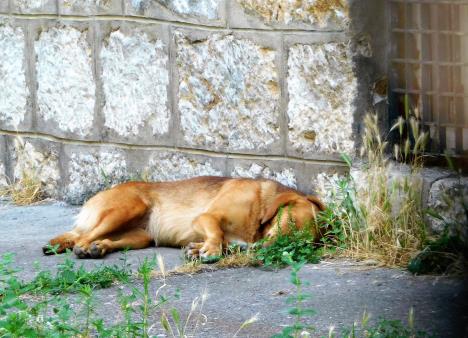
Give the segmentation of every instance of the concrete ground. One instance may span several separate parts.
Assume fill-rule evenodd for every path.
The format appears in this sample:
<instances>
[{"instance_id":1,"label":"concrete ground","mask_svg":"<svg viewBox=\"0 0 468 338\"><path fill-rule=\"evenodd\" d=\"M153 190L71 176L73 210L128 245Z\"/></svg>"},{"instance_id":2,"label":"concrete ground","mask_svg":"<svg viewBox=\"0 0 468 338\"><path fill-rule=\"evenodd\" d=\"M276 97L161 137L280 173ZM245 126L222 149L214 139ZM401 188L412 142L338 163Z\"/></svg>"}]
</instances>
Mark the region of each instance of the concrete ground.
<instances>
[{"instance_id":1,"label":"concrete ground","mask_svg":"<svg viewBox=\"0 0 468 338\"><path fill-rule=\"evenodd\" d=\"M334 326L337 332L361 319L364 310L371 314L372 321L378 318L406 320L409 309L414 307L416 327L434 334L439 337L467 337L468 310L466 306L468 295L463 279L437 276L414 276L403 270L373 267L345 260L333 260L305 266L299 276L310 283L303 291L313 295L312 299L306 301L305 306L315 308L318 313L307 322L316 328L315 336L327 335L330 326ZM244 321L258 313L258 321L248 328L240 332L237 336L268 337L294 321L286 312L288 295L294 294L294 287L289 281L289 269L270 271L259 268L239 268L235 269L210 270L194 275L176 275L167 277L162 293L172 295L176 290L180 290L180 299L171 302L171 306L177 307L184 317L188 313L193 299L205 291L209 294L203 309L206 320L202 320L194 335L198 337L231 337ZM16 207L0 201L0 253L15 252L17 265L23 269L21 276L25 279L31 279L35 274L33 262L38 262L43 269L54 269L63 256L43 256L41 249L48 239L70 228L77 208L54 202L28 207ZM128 289L127 286L118 285L110 288L97 291L96 312L110 322L116 322L120 317L116 295L118 289ZM169 248L151 248L128 253L128 261L135 268L144 257L152 257L155 252L161 252L168 270L182 264L180 249ZM102 260L81 260L86 266L120 263L121 254L114 253ZM162 334L157 313L153 313L154 325L151 334ZM162 279L154 278L151 285L153 294L163 284ZM141 281L135 279L133 286L141 286Z\"/></svg>"}]
</instances>

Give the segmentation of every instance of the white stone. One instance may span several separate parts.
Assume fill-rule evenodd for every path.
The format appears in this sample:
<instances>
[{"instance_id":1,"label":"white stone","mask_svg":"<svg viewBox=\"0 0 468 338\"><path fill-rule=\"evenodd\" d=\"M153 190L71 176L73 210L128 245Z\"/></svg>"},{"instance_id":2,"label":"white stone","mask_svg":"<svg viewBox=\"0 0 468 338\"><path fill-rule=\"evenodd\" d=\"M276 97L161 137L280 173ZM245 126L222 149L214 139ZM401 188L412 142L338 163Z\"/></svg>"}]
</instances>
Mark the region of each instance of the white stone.
<instances>
[{"instance_id":1,"label":"white stone","mask_svg":"<svg viewBox=\"0 0 468 338\"><path fill-rule=\"evenodd\" d=\"M275 61L276 51L260 46L249 40L214 34L207 39L194 43L177 33L177 63L179 67L179 110L181 114L181 127L186 141L192 145L218 149L224 147L231 150L250 149L265 149L279 138L279 114L278 110L280 95L277 72Z\"/></svg>"},{"instance_id":2,"label":"white stone","mask_svg":"<svg viewBox=\"0 0 468 338\"><path fill-rule=\"evenodd\" d=\"M443 220L437 219L433 217L429 217L431 228L437 232L442 232L447 224L452 232L456 227L464 236L468 235L468 221L466 208L468 208L468 177L462 178L448 178L437 180L431 187L428 200L428 207L437 213ZM461 229L463 226L465 229Z\"/></svg>"},{"instance_id":3,"label":"white stone","mask_svg":"<svg viewBox=\"0 0 468 338\"><path fill-rule=\"evenodd\" d=\"M219 0L156 0L172 10L177 13L185 15L204 17L208 19L217 19L218 15Z\"/></svg>"},{"instance_id":4,"label":"white stone","mask_svg":"<svg viewBox=\"0 0 468 338\"><path fill-rule=\"evenodd\" d=\"M91 49L86 40L87 32L82 32L74 28L66 26L59 28L52 28L41 33L39 40L35 42L35 49L37 57L36 66L37 70L39 114L46 120L52 120L58 123L59 128L65 131L75 132L82 135L87 135L93 125L95 98L95 85L92 72L93 66L91 55Z\"/></svg>"},{"instance_id":5,"label":"white stone","mask_svg":"<svg viewBox=\"0 0 468 338\"><path fill-rule=\"evenodd\" d=\"M290 168L286 168L280 171L273 171L268 167L254 163L250 167L236 166L231 173L231 177L262 178L271 179L281 183L286 186L293 188L297 188L297 182L294 170Z\"/></svg>"},{"instance_id":6,"label":"white stone","mask_svg":"<svg viewBox=\"0 0 468 338\"><path fill-rule=\"evenodd\" d=\"M155 154L149 159L148 177L151 181L155 181L159 182L164 181L171 181L199 176L222 176L222 172L214 168L212 164L208 159L204 161L191 158L179 153L161 153Z\"/></svg>"},{"instance_id":7,"label":"white stone","mask_svg":"<svg viewBox=\"0 0 468 338\"><path fill-rule=\"evenodd\" d=\"M36 9L40 8L48 2L48 0L15 0L15 4L22 9L26 9L27 10L32 9Z\"/></svg>"},{"instance_id":8,"label":"white stone","mask_svg":"<svg viewBox=\"0 0 468 338\"><path fill-rule=\"evenodd\" d=\"M2 25L0 21L0 118L6 125L16 129L24 119L26 111L27 100L29 93L26 84L24 61L24 57L25 41L24 34L21 28L14 28L8 25Z\"/></svg>"},{"instance_id":9,"label":"white stone","mask_svg":"<svg viewBox=\"0 0 468 338\"><path fill-rule=\"evenodd\" d=\"M127 166L124 154L117 150L113 151L109 150L104 150L100 151L95 151L79 153L72 153L69 165L69 183L65 194L68 201L75 204L79 204L92 195L107 188L111 188L113 185L124 182L128 179Z\"/></svg>"},{"instance_id":10,"label":"white stone","mask_svg":"<svg viewBox=\"0 0 468 338\"><path fill-rule=\"evenodd\" d=\"M14 141L13 161L14 165L13 171L14 179L17 180L22 179L25 175L26 177L39 179L43 185L45 193L49 196L57 197L58 191L58 183L60 179L60 175L58 157L57 153L49 150L45 151L38 150L33 144L20 138L16 138Z\"/></svg>"},{"instance_id":11,"label":"white stone","mask_svg":"<svg viewBox=\"0 0 468 338\"><path fill-rule=\"evenodd\" d=\"M157 2L166 7L175 13L188 16L192 16L205 18L211 20L218 18L219 0L156 0ZM142 9L148 7L152 0L131 0L132 6L136 9Z\"/></svg>"},{"instance_id":12,"label":"white stone","mask_svg":"<svg viewBox=\"0 0 468 338\"><path fill-rule=\"evenodd\" d=\"M344 177L334 173L335 174L325 173L319 173L315 179L313 183L315 191L318 195L326 204L333 203L337 203L341 201L342 195L339 189L339 183Z\"/></svg>"},{"instance_id":13,"label":"white stone","mask_svg":"<svg viewBox=\"0 0 468 338\"><path fill-rule=\"evenodd\" d=\"M6 174L6 170L4 164L0 162L0 189L5 187L8 186L8 180Z\"/></svg>"},{"instance_id":14,"label":"white stone","mask_svg":"<svg viewBox=\"0 0 468 338\"><path fill-rule=\"evenodd\" d=\"M288 79L289 102L288 106L289 126L289 139L294 149L302 153L311 152L334 153L354 153L353 126L355 107L353 103L357 95L357 80L353 70L352 58L345 43L318 43L311 45L296 45L290 48L288 63L289 70Z\"/></svg>"},{"instance_id":15,"label":"white stone","mask_svg":"<svg viewBox=\"0 0 468 338\"><path fill-rule=\"evenodd\" d=\"M130 35L125 35L119 30L110 34L106 46L102 49L100 57L102 61L103 70L102 75L104 93L106 102L104 107L105 125L123 136L138 135L140 128L146 124L150 125L154 135L166 133L169 127L169 112L167 106L167 87L169 83L168 58L161 40L152 40L144 33L135 31Z\"/></svg>"},{"instance_id":16,"label":"white stone","mask_svg":"<svg viewBox=\"0 0 468 338\"><path fill-rule=\"evenodd\" d=\"M346 0L342 0L338 2L332 1L302 0L303 1L281 0L236 0L244 8L246 12L262 18L266 24L275 23L289 24L290 23L302 23L314 25L322 28L332 24L341 27L345 27L349 21L348 4Z\"/></svg>"},{"instance_id":17,"label":"white stone","mask_svg":"<svg viewBox=\"0 0 468 338\"><path fill-rule=\"evenodd\" d=\"M100 6L107 7L111 1L112 0L60 0L61 2L62 8L69 8L73 7L78 6L84 10L87 11L92 11L96 6Z\"/></svg>"}]
</instances>

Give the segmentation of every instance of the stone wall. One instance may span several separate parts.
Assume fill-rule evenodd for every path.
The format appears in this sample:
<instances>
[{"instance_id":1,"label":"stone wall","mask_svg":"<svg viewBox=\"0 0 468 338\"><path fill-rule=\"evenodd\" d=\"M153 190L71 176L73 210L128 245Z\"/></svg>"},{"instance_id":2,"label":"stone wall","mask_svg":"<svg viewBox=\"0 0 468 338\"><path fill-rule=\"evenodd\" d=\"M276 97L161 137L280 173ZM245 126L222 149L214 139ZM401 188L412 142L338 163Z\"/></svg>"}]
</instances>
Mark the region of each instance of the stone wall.
<instances>
[{"instance_id":1,"label":"stone wall","mask_svg":"<svg viewBox=\"0 0 468 338\"><path fill-rule=\"evenodd\" d=\"M385 0L306 0L302 1L262 0L0 0L0 184L31 171L39 175L51 196L79 204L90 194L106 186L129 179L170 180L198 175L219 175L273 178L287 185L312 193L318 176L345 172L346 167L340 159L340 153L354 154L358 146L361 116L372 108L385 112L385 104L372 89L375 82L386 74Z\"/></svg>"}]
</instances>

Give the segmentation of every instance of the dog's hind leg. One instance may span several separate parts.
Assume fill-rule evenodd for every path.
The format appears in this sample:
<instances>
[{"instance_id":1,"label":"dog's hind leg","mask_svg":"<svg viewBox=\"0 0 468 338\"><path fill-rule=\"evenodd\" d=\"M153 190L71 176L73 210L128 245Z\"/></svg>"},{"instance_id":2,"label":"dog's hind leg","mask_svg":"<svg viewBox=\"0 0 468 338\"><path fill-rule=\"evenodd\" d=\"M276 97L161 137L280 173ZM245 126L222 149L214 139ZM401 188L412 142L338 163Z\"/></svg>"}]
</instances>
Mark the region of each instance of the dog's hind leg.
<instances>
[{"instance_id":1,"label":"dog's hind leg","mask_svg":"<svg viewBox=\"0 0 468 338\"><path fill-rule=\"evenodd\" d=\"M135 200L128 201L132 203L121 204L117 207L108 208L95 211L99 212L98 223L96 224L78 238L73 249L74 253L80 258L84 258L90 256L90 247L91 243L99 239L109 238L112 233L127 232L125 231L133 229L128 227L131 223L131 221L144 216L148 209L147 205L140 200L135 199Z\"/></svg>"},{"instance_id":2,"label":"dog's hind leg","mask_svg":"<svg viewBox=\"0 0 468 338\"><path fill-rule=\"evenodd\" d=\"M79 237L78 233L72 230L72 231L64 233L50 240L48 244L42 248L44 255L50 255L56 253L63 253L68 249L72 249L74 246L76 241Z\"/></svg>"},{"instance_id":3,"label":"dog's hind leg","mask_svg":"<svg viewBox=\"0 0 468 338\"><path fill-rule=\"evenodd\" d=\"M115 234L112 234L107 238L96 240L92 242L89 248L89 254L91 258L100 258L111 252L124 249L141 249L146 248L152 245L153 239L148 232L141 228L136 228L128 231Z\"/></svg>"},{"instance_id":4,"label":"dog's hind leg","mask_svg":"<svg viewBox=\"0 0 468 338\"><path fill-rule=\"evenodd\" d=\"M204 213L197 217L192 224L194 231L204 239L204 243L190 243L188 247L189 249L188 254L194 258L200 257L221 256L224 238L224 234L221 228L221 217L213 213Z\"/></svg>"}]
</instances>

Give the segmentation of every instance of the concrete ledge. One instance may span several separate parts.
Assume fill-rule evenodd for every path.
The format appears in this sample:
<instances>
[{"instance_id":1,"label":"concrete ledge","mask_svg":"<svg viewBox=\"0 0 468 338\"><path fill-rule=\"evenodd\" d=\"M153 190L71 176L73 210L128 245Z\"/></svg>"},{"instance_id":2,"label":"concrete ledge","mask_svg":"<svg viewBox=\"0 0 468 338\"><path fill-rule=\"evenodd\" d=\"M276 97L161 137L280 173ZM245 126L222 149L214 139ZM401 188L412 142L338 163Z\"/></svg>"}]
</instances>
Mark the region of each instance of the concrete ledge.
<instances>
[{"instance_id":1,"label":"concrete ledge","mask_svg":"<svg viewBox=\"0 0 468 338\"><path fill-rule=\"evenodd\" d=\"M24 173L32 172L38 176L44 184L48 195L75 204L80 204L93 194L115 184L132 180L169 181L199 176L224 176L274 179L286 185L308 193L314 193L317 175L325 173L329 175L342 174L347 170L346 166L327 163L305 162L299 159L262 157L250 158L246 155L233 155L229 156L222 153L197 153L185 152L176 148L158 149L126 147L110 144L104 145L96 143L84 144L73 144L32 137L1 136L6 142L4 146L3 170L10 180L21 178Z\"/></svg>"}]
</instances>

